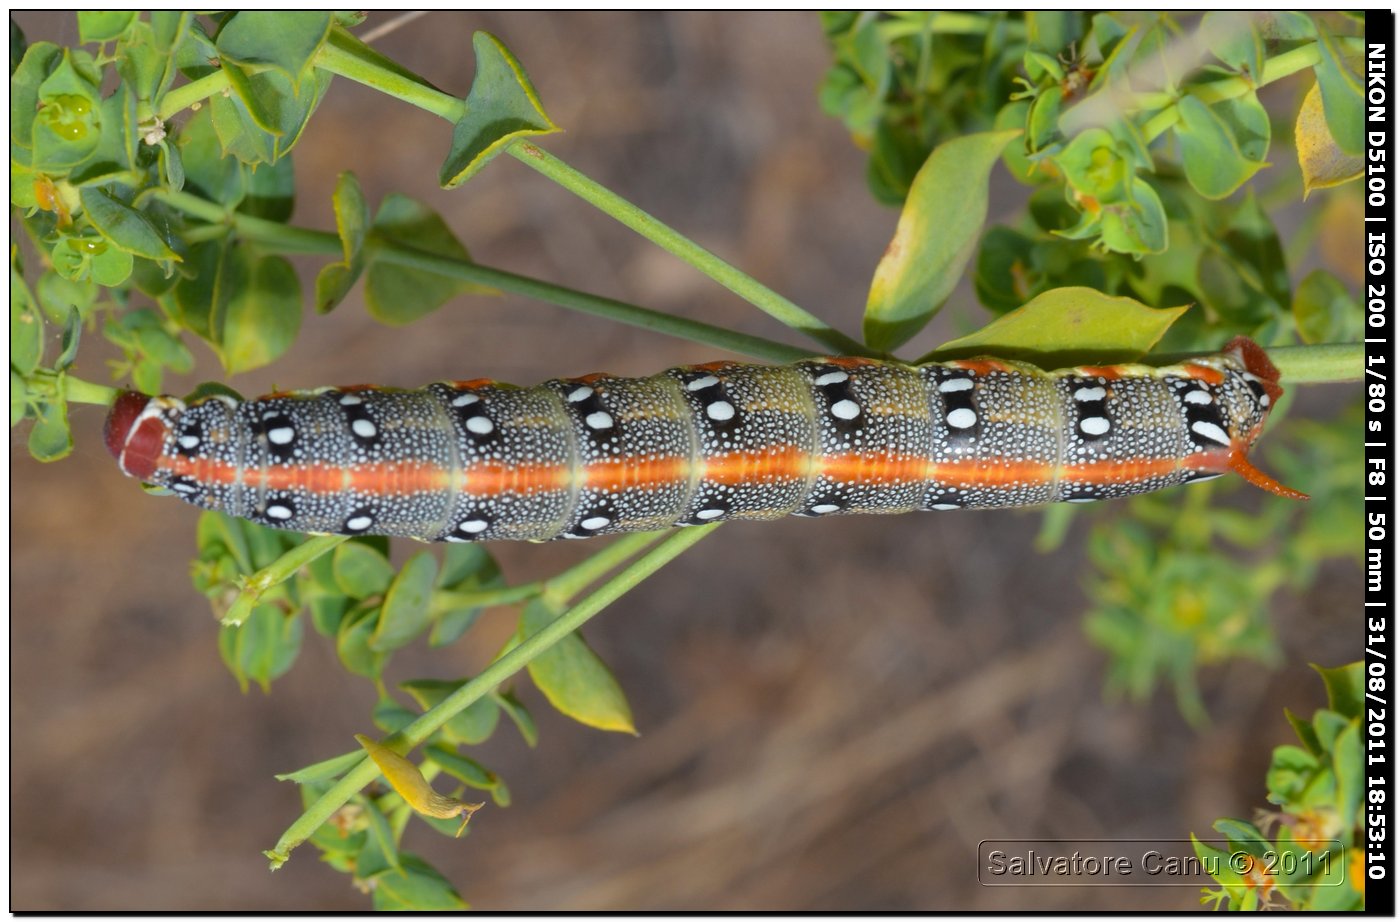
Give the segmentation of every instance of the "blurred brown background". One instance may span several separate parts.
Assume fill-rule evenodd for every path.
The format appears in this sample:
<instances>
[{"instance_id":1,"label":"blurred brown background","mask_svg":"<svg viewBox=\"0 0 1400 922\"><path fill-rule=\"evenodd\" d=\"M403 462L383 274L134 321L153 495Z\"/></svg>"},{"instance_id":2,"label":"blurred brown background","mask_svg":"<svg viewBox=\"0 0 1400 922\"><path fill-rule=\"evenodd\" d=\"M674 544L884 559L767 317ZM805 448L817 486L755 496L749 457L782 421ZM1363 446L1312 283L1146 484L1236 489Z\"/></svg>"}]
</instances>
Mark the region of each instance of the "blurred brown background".
<instances>
[{"instance_id":1,"label":"blurred brown background","mask_svg":"<svg viewBox=\"0 0 1400 922\"><path fill-rule=\"evenodd\" d=\"M557 716L531 687L523 693L542 726L536 751L504 725L478 757L507 778L515 805L482 810L461 842L412 826L404 845L429 857L478 909L762 909L1195 908L1194 889L983 889L974 875L979 840L1009 837L1180 837L1264 805L1263 776L1272 746L1291 740L1281 709L1309 713L1324 700L1308 661L1335 665L1354 658L1359 569L1332 567L1308 596L1275 598L1283 667L1234 662L1202 674L1213 726L1188 728L1165 692L1141 706L1104 698L1102 656L1084 639L1077 535L1052 556L1032 550L1038 515L969 513L730 525L594 620L585 633L629 691L641 737L601 734ZM348 750L370 724L371 686L341 671L330 644L309 630L300 662L268 695L241 695L216 654L216 622L187 579L197 513L178 501L149 498L118 472L100 443L101 411L75 410L76 454L47 467L27 458L20 429L12 439L12 909L356 910L369 902L305 846L274 876L261 855L300 811L297 790L271 776ZM856 332L869 278L897 217L866 195L863 156L814 99L828 59L816 17L784 14L433 14L406 25L377 46L443 88L464 94L472 78L471 31L492 30L519 56L563 134L545 140L551 151L840 328ZM432 204L482 263L791 342L775 322L508 157L451 194L434 183L450 129L432 116L338 79L297 149L300 225L332 229L330 198L337 171L354 170L372 203L397 190ZM244 392L360 381L413 387L436 379L486 376L521 383L600 370L632 375L719 357L714 351L511 297L459 300L409 329L385 329L367 319L358 291L330 317L307 316L296 348L278 365L233 382ZM453 649L396 655L390 681L477 670L513 627L512 613L496 611ZM512 581L547 575L591 549L570 544L493 547ZM983 316L965 290L908 354ZM30 37L77 43L71 14L16 16ZM197 375L167 383L175 394L221 372L204 350ZM1017 208L1022 191L1004 177L992 218ZM101 346L92 338L78 372L101 381ZM1319 390L1307 403L1325 415L1346 394Z\"/></svg>"}]
</instances>

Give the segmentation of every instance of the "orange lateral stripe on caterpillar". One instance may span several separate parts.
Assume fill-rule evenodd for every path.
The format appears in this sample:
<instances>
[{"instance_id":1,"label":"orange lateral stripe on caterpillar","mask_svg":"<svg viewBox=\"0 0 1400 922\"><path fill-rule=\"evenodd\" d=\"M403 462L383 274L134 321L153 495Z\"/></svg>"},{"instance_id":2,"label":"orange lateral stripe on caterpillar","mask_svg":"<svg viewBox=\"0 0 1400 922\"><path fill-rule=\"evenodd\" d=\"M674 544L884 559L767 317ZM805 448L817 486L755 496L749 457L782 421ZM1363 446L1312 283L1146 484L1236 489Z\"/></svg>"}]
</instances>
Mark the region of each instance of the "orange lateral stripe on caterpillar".
<instances>
[{"instance_id":1,"label":"orange lateral stripe on caterpillar","mask_svg":"<svg viewBox=\"0 0 1400 922\"><path fill-rule=\"evenodd\" d=\"M1303 497L1254 468L1246 457L1282 389L1262 348L1237 338L1220 354L1165 368L1129 365L1044 371L1004 359L976 359L915 367L866 359L816 359L778 368L723 362L672 369L642 380L596 374L519 389L484 380L438 383L413 392L362 386L280 394L243 402L219 395L186 405L175 398L121 394L107 420L106 441L125 473L169 489L186 501L280 528L329 533L397 535L439 541L581 537L727 520L1084 502L1135 494L1237 471L1252 483L1284 496Z\"/></svg>"}]
</instances>

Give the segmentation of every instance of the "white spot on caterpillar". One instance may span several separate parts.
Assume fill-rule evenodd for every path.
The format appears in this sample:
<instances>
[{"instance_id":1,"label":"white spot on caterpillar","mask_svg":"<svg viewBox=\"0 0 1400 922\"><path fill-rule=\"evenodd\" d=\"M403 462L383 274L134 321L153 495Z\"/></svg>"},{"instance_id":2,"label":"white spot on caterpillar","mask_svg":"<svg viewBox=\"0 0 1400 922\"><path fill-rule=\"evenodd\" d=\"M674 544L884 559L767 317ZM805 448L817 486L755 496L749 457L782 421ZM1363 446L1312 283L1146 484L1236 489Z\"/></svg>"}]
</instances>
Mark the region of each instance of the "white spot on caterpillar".
<instances>
[{"instance_id":1,"label":"white spot on caterpillar","mask_svg":"<svg viewBox=\"0 0 1400 922\"><path fill-rule=\"evenodd\" d=\"M278 427L268 431L267 436L269 441L278 445L286 445L291 443L295 437L295 432L293 428L289 427Z\"/></svg>"},{"instance_id":2,"label":"white spot on caterpillar","mask_svg":"<svg viewBox=\"0 0 1400 922\"><path fill-rule=\"evenodd\" d=\"M1096 502L1100 499L1097 497L1074 497L1066 499L1066 502L1073 503L1089 503Z\"/></svg>"},{"instance_id":3,"label":"white spot on caterpillar","mask_svg":"<svg viewBox=\"0 0 1400 922\"><path fill-rule=\"evenodd\" d=\"M814 379L815 386L826 386L845 382L849 380L849 376L846 372L837 370L823 374Z\"/></svg>"},{"instance_id":4,"label":"white spot on caterpillar","mask_svg":"<svg viewBox=\"0 0 1400 922\"><path fill-rule=\"evenodd\" d=\"M608 412L598 411L588 415L585 419L585 423L591 428L597 430L602 430L611 428L615 422Z\"/></svg>"},{"instance_id":5,"label":"white spot on caterpillar","mask_svg":"<svg viewBox=\"0 0 1400 922\"><path fill-rule=\"evenodd\" d=\"M696 517L703 520L708 520L720 517L725 513L725 509L713 508L700 510L696 513Z\"/></svg>"},{"instance_id":6,"label":"white spot on caterpillar","mask_svg":"<svg viewBox=\"0 0 1400 922\"><path fill-rule=\"evenodd\" d=\"M468 539L455 535L446 535L443 540L454 543L465 543Z\"/></svg>"},{"instance_id":7,"label":"white spot on caterpillar","mask_svg":"<svg viewBox=\"0 0 1400 922\"><path fill-rule=\"evenodd\" d=\"M717 385L719 382L718 378L712 375L708 375L694 380L686 384L687 390L692 392L702 390Z\"/></svg>"},{"instance_id":8,"label":"white spot on caterpillar","mask_svg":"<svg viewBox=\"0 0 1400 922\"><path fill-rule=\"evenodd\" d=\"M934 510L944 511L960 509L961 507L955 504L947 504L942 503L938 504L934 504L931 508Z\"/></svg>"},{"instance_id":9,"label":"white spot on caterpillar","mask_svg":"<svg viewBox=\"0 0 1400 922\"><path fill-rule=\"evenodd\" d=\"M194 449L199 445L201 440L196 435L184 435L179 437L178 442L181 448L190 449Z\"/></svg>"},{"instance_id":10,"label":"white spot on caterpillar","mask_svg":"<svg viewBox=\"0 0 1400 922\"><path fill-rule=\"evenodd\" d=\"M958 408L947 414L946 421L950 427L961 429L965 429L973 427L977 422L977 416L974 410L967 408Z\"/></svg>"},{"instance_id":11,"label":"white spot on caterpillar","mask_svg":"<svg viewBox=\"0 0 1400 922\"><path fill-rule=\"evenodd\" d=\"M566 398L568 402L573 403L581 402L586 400L594 394L593 388L586 386L580 386L569 393Z\"/></svg>"},{"instance_id":12,"label":"white spot on caterpillar","mask_svg":"<svg viewBox=\"0 0 1400 922\"><path fill-rule=\"evenodd\" d=\"M495 428L493 422L489 419L483 416L477 416L471 418L466 421L466 427L470 432L480 435L485 435L491 433Z\"/></svg>"},{"instance_id":13,"label":"white spot on caterpillar","mask_svg":"<svg viewBox=\"0 0 1400 922\"><path fill-rule=\"evenodd\" d=\"M822 515L838 511L840 507L834 504L819 504L812 507L809 511L814 514Z\"/></svg>"},{"instance_id":14,"label":"white spot on caterpillar","mask_svg":"<svg viewBox=\"0 0 1400 922\"><path fill-rule=\"evenodd\" d=\"M184 482L177 482L172 485L172 489L177 492L187 494L192 494L198 492L198 487L192 484Z\"/></svg>"},{"instance_id":15,"label":"white spot on caterpillar","mask_svg":"<svg viewBox=\"0 0 1400 922\"><path fill-rule=\"evenodd\" d=\"M456 396L451 402L452 407L463 407L472 405L480 401L480 397L476 394L469 393Z\"/></svg>"},{"instance_id":16,"label":"white spot on caterpillar","mask_svg":"<svg viewBox=\"0 0 1400 922\"><path fill-rule=\"evenodd\" d=\"M1191 430L1202 437L1225 446L1230 446L1230 440L1227 434L1216 424L1208 421L1196 421L1191 424Z\"/></svg>"},{"instance_id":17,"label":"white spot on caterpillar","mask_svg":"<svg viewBox=\"0 0 1400 922\"><path fill-rule=\"evenodd\" d=\"M1182 400L1187 403L1198 405L1206 405L1211 403L1213 399L1207 390L1195 389L1184 394Z\"/></svg>"},{"instance_id":18,"label":"white spot on caterpillar","mask_svg":"<svg viewBox=\"0 0 1400 922\"><path fill-rule=\"evenodd\" d=\"M266 514L268 518L280 520L286 520L291 518L293 514L292 510L287 506L274 504L267 507Z\"/></svg>"},{"instance_id":19,"label":"white spot on caterpillar","mask_svg":"<svg viewBox=\"0 0 1400 922\"><path fill-rule=\"evenodd\" d=\"M710 403L706 406L706 415L712 420L720 422L727 421L733 418L735 414L735 407L730 403L723 400L717 400Z\"/></svg>"},{"instance_id":20,"label":"white spot on caterpillar","mask_svg":"<svg viewBox=\"0 0 1400 922\"><path fill-rule=\"evenodd\" d=\"M939 384L938 389L940 393L953 393L974 389L974 383L971 378L963 377L950 379Z\"/></svg>"},{"instance_id":21,"label":"white spot on caterpillar","mask_svg":"<svg viewBox=\"0 0 1400 922\"><path fill-rule=\"evenodd\" d=\"M838 418L846 420L851 420L860 415L861 408L854 400L844 399L833 404L831 408L832 415Z\"/></svg>"},{"instance_id":22,"label":"white spot on caterpillar","mask_svg":"<svg viewBox=\"0 0 1400 922\"><path fill-rule=\"evenodd\" d=\"M592 531L601 529L609 524L611 520L603 516L595 516L584 520L579 524L582 528Z\"/></svg>"},{"instance_id":23,"label":"white spot on caterpillar","mask_svg":"<svg viewBox=\"0 0 1400 922\"><path fill-rule=\"evenodd\" d=\"M478 534L486 530L490 526L487 522L483 520L476 519L463 521L458 527L458 530L466 534Z\"/></svg>"},{"instance_id":24,"label":"white spot on caterpillar","mask_svg":"<svg viewBox=\"0 0 1400 922\"><path fill-rule=\"evenodd\" d=\"M1080 421L1079 427L1085 434L1093 436L1100 436L1105 434L1110 430L1111 426L1109 420L1103 417L1095 416L1091 417L1087 417Z\"/></svg>"},{"instance_id":25,"label":"white spot on caterpillar","mask_svg":"<svg viewBox=\"0 0 1400 922\"><path fill-rule=\"evenodd\" d=\"M1073 396L1076 401L1085 402L1094 402L1106 399L1106 389L1102 387L1080 387L1074 392Z\"/></svg>"},{"instance_id":26,"label":"white spot on caterpillar","mask_svg":"<svg viewBox=\"0 0 1400 922\"><path fill-rule=\"evenodd\" d=\"M360 418L353 421L351 427L354 434L365 439L373 438L377 433L377 429L373 422L367 419Z\"/></svg>"},{"instance_id":27,"label":"white spot on caterpillar","mask_svg":"<svg viewBox=\"0 0 1400 922\"><path fill-rule=\"evenodd\" d=\"M371 517L366 515L352 517L346 523L346 528L351 531L363 531L367 529L372 525L373 521Z\"/></svg>"},{"instance_id":28,"label":"white spot on caterpillar","mask_svg":"<svg viewBox=\"0 0 1400 922\"><path fill-rule=\"evenodd\" d=\"M1271 400L1270 396L1266 393L1259 397L1258 403L1261 408L1267 408L1270 406Z\"/></svg>"},{"instance_id":29,"label":"white spot on caterpillar","mask_svg":"<svg viewBox=\"0 0 1400 922\"><path fill-rule=\"evenodd\" d=\"M342 394L339 398L339 403L343 406L352 406L362 404L363 402L362 398L354 394Z\"/></svg>"}]
</instances>

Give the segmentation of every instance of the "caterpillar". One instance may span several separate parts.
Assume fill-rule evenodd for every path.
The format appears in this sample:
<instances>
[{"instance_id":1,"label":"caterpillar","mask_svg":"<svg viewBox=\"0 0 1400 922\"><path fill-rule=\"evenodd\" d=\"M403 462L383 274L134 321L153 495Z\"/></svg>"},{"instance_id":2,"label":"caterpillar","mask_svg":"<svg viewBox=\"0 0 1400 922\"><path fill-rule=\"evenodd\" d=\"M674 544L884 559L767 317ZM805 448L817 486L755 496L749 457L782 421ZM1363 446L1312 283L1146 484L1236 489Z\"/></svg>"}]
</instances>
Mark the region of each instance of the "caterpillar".
<instances>
[{"instance_id":1,"label":"caterpillar","mask_svg":"<svg viewBox=\"0 0 1400 922\"><path fill-rule=\"evenodd\" d=\"M778 367L724 362L674 368L644 379L593 374L521 388L486 380L437 383L415 391L358 386L273 394L244 402L220 394L189 402L125 391L115 402L105 424L105 442L124 472L193 504L277 528L319 533L404 536L426 541L539 540L579 538L739 519L1025 506L1054 502L1093 502L1217 477L1230 470L1281 496L1307 498L1254 468L1246 457L1282 391L1277 370L1255 342L1238 337L1219 354L1159 369L1142 365L1084 366L1049 372L1015 361L984 358L913 366L861 358L815 359Z\"/></svg>"}]
</instances>

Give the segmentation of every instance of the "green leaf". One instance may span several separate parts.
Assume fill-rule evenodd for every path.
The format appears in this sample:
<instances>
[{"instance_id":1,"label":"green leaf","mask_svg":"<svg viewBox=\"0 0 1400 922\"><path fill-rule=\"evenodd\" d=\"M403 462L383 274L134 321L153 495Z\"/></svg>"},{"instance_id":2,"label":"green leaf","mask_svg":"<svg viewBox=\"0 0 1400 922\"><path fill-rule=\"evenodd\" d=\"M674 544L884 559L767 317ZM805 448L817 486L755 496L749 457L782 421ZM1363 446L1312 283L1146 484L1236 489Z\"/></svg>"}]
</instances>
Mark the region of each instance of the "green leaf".
<instances>
[{"instance_id":1,"label":"green leaf","mask_svg":"<svg viewBox=\"0 0 1400 922\"><path fill-rule=\"evenodd\" d=\"M1311 724L1294 714L1285 707L1285 717L1311 754L1315 756L1322 752L1322 747Z\"/></svg>"},{"instance_id":2,"label":"green leaf","mask_svg":"<svg viewBox=\"0 0 1400 922\"><path fill-rule=\"evenodd\" d=\"M1297 746L1285 745L1274 748L1270 766L1266 775L1266 785L1271 802L1282 805L1289 804L1296 801L1319 768L1319 762L1312 754Z\"/></svg>"},{"instance_id":3,"label":"green leaf","mask_svg":"<svg viewBox=\"0 0 1400 922\"><path fill-rule=\"evenodd\" d=\"M1020 130L969 134L946 142L935 148L915 178L894 235L873 277L865 311L864 332L866 342L874 349L887 352L905 342L925 325L956 287L975 249L986 215L989 177L1005 146L1020 134Z\"/></svg>"},{"instance_id":4,"label":"green leaf","mask_svg":"<svg viewBox=\"0 0 1400 922\"><path fill-rule=\"evenodd\" d=\"M33 129L38 116L41 85L63 59L63 49L51 42L37 42L27 47L19 66L12 72L10 80L10 134L12 145L27 151L33 147Z\"/></svg>"},{"instance_id":5,"label":"green leaf","mask_svg":"<svg viewBox=\"0 0 1400 922\"><path fill-rule=\"evenodd\" d=\"M1095 204L1124 201L1128 197L1133 171L1133 164L1113 134L1102 128L1091 128L1079 133L1053 159L1082 205L1092 211Z\"/></svg>"},{"instance_id":6,"label":"green leaf","mask_svg":"<svg viewBox=\"0 0 1400 922\"><path fill-rule=\"evenodd\" d=\"M270 690L270 682L288 671L299 653L303 631L301 618L295 614L289 615L274 604L257 605L241 625L221 625L219 639L220 654L245 693L250 679L258 684L265 693Z\"/></svg>"},{"instance_id":7,"label":"green leaf","mask_svg":"<svg viewBox=\"0 0 1400 922\"><path fill-rule=\"evenodd\" d=\"M103 134L102 100L98 87L98 77L90 57L84 52L66 48L60 62L39 86L38 95L40 107L37 118L32 122L33 168L52 175L62 175L67 169L80 163L96 150Z\"/></svg>"},{"instance_id":8,"label":"green leaf","mask_svg":"<svg viewBox=\"0 0 1400 922\"><path fill-rule=\"evenodd\" d=\"M220 138L215 129L211 107L203 107L200 111L192 113L178 130L175 140L185 171L187 183L212 201L230 207L238 206L246 193L245 171L237 159L223 157Z\"/></svg>"},{"instance_id":9,"label":"green leaf","mask_svg":"<svg viewBox=\"0 0 1400 922\"><path fill-rule=\"evenodd\" d=\"M155 226L144 213L117 199L103 188L84 187L79 190L81 202L89 220L102 236L114 246L130 254L154 260L167 260L180 261L180 257L170 249Z\"/></svg>"},{"instance_id":10,"label":"green leaf","mask_svg":"<svg viewBox=\"0 0 1400 922\"><path fill-rule=\"evenodd\" d=\"M356 751L316 763L288 773L274 775L275 779L281 781L291 781L300 785L337 778L356 765L365 757L362 751Z\"/></svg>"},{"instance_id":11,"label":"green leaf","mask_svg":"<svg viewBox=\"0 0 1400 922\"><path fill-rule=\"evenodd\" d=\"M1365 679L1362 662L1355 662L1342 667L1328 668L1315 665L1311 667L1322 677L1328 693L1328 709L1336 712L1349 719L1358 719L1364 712L1364 685Z\"/></svg>"},{"instance_id":12,"label":"green leaf","mask_svg":"<svg viewBox=\"0 0 1400 922\"><path fill-rule=\"evenodd\" d=\"M220 347L220 357L228 374L240 373L269 364L282 355L295 339L301 323L301 295L298 277L290 262L281 256L265 256L252 263L244 284L230 292L223 323ZM253 257L243 249L242 256L245 260Z\"/></svg>"},{"instance_id":13,"label":"green leaf","mask_svg":"<svg viewBox=\"0 0 1400 922\"><path fill-rule=\"evenodd\" d=\"M215 43L222 59L255 69L270 68L294 83L311 62L328 35L333 16L329 11L277 11L240 11L220 30Z\"/></svg>"},{"instance_id":14,"label":"green leaf","mask_svg":"<svg viewBox=\"0 0 1400 922\"><path fill-rule=\"evenodd\" d=\"M346 296L363 270L364 262L363 248L368 232L370 218L367 205L359 183L353 173L343 172L339 176L333 196L333 205L338 233L342 246L344 257L342 261L325 265L317 275L315 309L320 313L328 313Z\"/></svg>"},{"instance_id":15,"label":"green leaf","mask_svg":"<svg viewBox=\"0 0 1400 922\"><path fill-rule=\"evenodd\" d=\"M483 697L452 717L444 727L447 737L454 742L470 745L482 743L493 734L500 718L500 708L492 697ZM436 706L465 684L467 680L450 681L419 679L400 683L399 687L414 698L424 712Z\"/></svg>"},{"instance_id":16,"label":"green leaf","mask_svg":"<svg viewBox=\"0 0 1400 922\"><path fill-rule=\"evenodd\" d=\"M400 870L384 872L373 877L373 905L376 911L406 910L411 911L461 911L470 908L460 895L442 875L420 858L407 852L400 852Z\"/></svg>"},{"instance_id":17,"label":"green leaf","mask_svg":"<svg viewBox=\"0 0 1400 922\"><path fill-rule=\"evenodd\" d=\"M10 374L10 428L14 427L26 417L28 410L28 401L27 382L11 367Z\"/></svg>"},{"instance_id":18,"label":"green leaf","mask_svg":"<svg viewBox=\"0 0 1400 922\"><path fill-rule=\"evenodd\" d=\"M444 553L443 566L438 578L438 586L445 590L460 592L500 587L506 585L498 564L484 548L475 543L457 543L448 545ZM429 643L434 647L444 646L455 642L474 624L484 608L478 606L458 607L444 596L435 596L432 615L433 625Z\"/></svg>"},{"instance_id":19,"label":"green leaf","mask_svg":"<svg viewBox=\"0 0 1400 922\"><path fill-rule=\"evenodd\" d=\"M477 65L476 75L466 101L466 111L454 126L451 149L440 171L439 181L443 188L453 188L467 180L510 144L518 139L549 134L558 130L543 110L533 85L511 52L495 37L485 32L476 32L472 39Z\"/></svg>"},{"instance_id":20,"label":"green leaf","mask_svg":"<svg viewBox=\"0 0 1400 922\"><path fill-rule=\"evenodd\" d=\"M380 652L388 652L401 647L410 642L427 627L429 620L429 604L437 572L437 560L425 550L415 554L405 563L387 591L377 629L370 641L370 648Z\"/></svg>"},{"instance_id":21,"label":"green leaf","mask_svg":"<svg viewBox=\"0 0 1400 922\"><path fill-rule=\"evenodd\" d=\"M372 714L372 718L376 726L386 734L398 733L415 720L418 715L389 697L382 697L376 703Z\"/></svg>"},{"instance_id":22,"label":"green leaf","mask_svg":"<svg viewBox=\"0 0 1400 922\"><path fill-rule=\"evenodd\" d=\"M395 575L395 571L385 556L366 544L352 540L336 547L332 554L332 569L337 586L344 595L357 600L380 595L386 591Z\"/></svg>"},{"instance_id":23,"label":"green leaf","mask_svg":"<svg viewBox=\"0 0 1400 922\"><path fill-rule=\"evenodd\" d=\"M1204 197L1212 199L1224 198L1240 187L1266 164L1247 159L1242 153L1230 126L1220 115L1194 96L1186 95L1176 103L1181 119L1173 128L1181 145L1184 168L1189 182Z\"/></svg>"},{"instance_id":24,"label":"green leaf","mask_svg":"<svg viewBox=\"0 0 1400 922\"><path fill-rule=\"evenodd\" d=\"M342 620L339 626L336 641L337 654L348 671L354 674L373 679L378 679L388 658L388 654L379 653L369 648L369 639L373 635L380 606L372 603L362 603L351 610ZM352 546L347 543L340 548Z\"/></svg>"},{"instance_id":25,"label":"green leaf","mask_svg":"<svg viewBox=\"0 0 1400 922\"><path fill-rule=\"evenodd\" d=\"M631 712L623 692L609 669L591 650L577 633L568 635L530 662L527 668L534 683L557 710L579 722L599 729L636 734ZM523 640L547 626L558 615L540 600L532 600L522 613L519 636Z\"/></svg>"},{"instance_id":26,"label":"green leaf","mask_svg":"<svg viewBox=\"0 0 1400 922\"><path fill-rule=\"evenodd\" d=\"M66 401L59 397L54 397L39 407L38 414L30 433L28 441L28 449L32 457L41 462L57 461L69 455L73 448L72 434L69 424ZM61 388L62 376L57 380Z\"/></svg>"},{"instance_id":27,"label":"green leaf","mask_svg":"<svg viewBox=\"0 0 1400 922\"><path fill-rule=\"evenodd\" d=\"M212 101L214 126L225 149L244 162L253 166L278 162L295 145L330 84L332 76L328 71L316 69L298 85L280 72L273 70L254 72L243 66L231 63L224 66L235 93L232 97L215 96Z\"/></svg>"},{"instance_id":28,"label":"green leaf","mask_svg":"<svg viewBox=\"0 0 1400 922\"><path fill-rule=\"evenodd\" d=\"M1198 35L1210 52L1231 69L1246 75L1254 82L1258 82L1263 71L1266 53L1263 39L1252 18L1235 13L1212 10L1203 15L1198 31Z\"/></svg>"},{"instance_id":29,"label":"green leaf","mask_svg":"<svg viewBox=\"0 0 1400 922\"><path fill-rule=\"evenodd\" d=\"M1050 290L971 334L944 344L931 355L944 359L987 354L1028 361L1045 368L1058 368L1076 364L1107 364L1135 360L1150 351L1170 326L1189 306L1153 309L1129 297L1112 297L1088 288L1069 287Z\"/></svg>"},{"instance_id":30,"label":"green leaf","mask_svg":"<svg viewBox=\"0 0 1400 922\"><path fill-rule=\"evenodd\" d=\"M1303 175L1305 200L1314 189L1328 188L1361 178L1364 161L1360 155L1347 155L1337 144L1326 121L1320 84L1315 84L1304 98L1295 125L1295 144L1300 168Z\"/></svg>"},{"instance_id":31,"label":"green leaf","mask_svg":"<svg viewBox=\"0 0 1400 922\"><path fill-rule=\"evenodd\" d=\"M493 791L502 785L499 775L487 769L475 760L461 755L452 748L439 744L435 744L424 748L425 757L440 767L448 774L467 785L480 790Z\"/></svg>"},{"instance_id":32,"label":"green leaf","mask_svg":"<svg viewBox=\"0 0 1400 922\"><path fill-rule=\"evenodd\" d=\"M538 741L538 729L530 713L523 703L518 700L513 691L493 692L494 697L501 709L516 725L527 746L534 748Z\"/></svg>"},{"instance_id":33,"label":"green leaf","mask_svg":"<svg viewBox=\"0 0 1400 922\"><path fill-rule=\"evenodd\" d=\"M84 318L90 315L94 309L97 296L97 286L89 279L77 280L67 279L52 271L46 271L38 280L35 293L47 319L56 323L64 323L71 310L77 309Z\"/></svg>"},{"instance_id":34,"label":"green leaf","mask_svg":"<svg viewBox=\"0 0 1400 922\"><path fill-rule=\"evenodd\" d=\"M1131 195L1128 201L1103 205L1101 220L1101 242L1108 250L1137 256L1162 253L1167 249L1167 219L1161 201L1153 187L1141 178L1133 177L1130 187Z\"/></svg>"},{"instance_id":35,"label":"green leaf","mask_svg":"<svg viewBox=\"0 0 1400 922\"><path fill-rule=\"evenodd\" d=\"M76 357L80 341L82 326L82 317L76 308L70 308L70 313L62 331L61 344L61 352L53 367L58 371L63 371L71 367Z\"/></svg>"},{"instance_id":36,"label":"green leaf","mask_svg":"<svg viewBox=\"0 0 1400 922\"><path fill-rule=\"evenodd\" d=\"M239 165L239 169L248 174L245 180L246 194L236 208L240 213L280 223L286 223L294 211L295 187L294 160L289 157L283 157L272 164L262 164L256 167Z\"/></svg>"},{"instance_id":37,"label":"green leaf","mask_svg":"<svg viewBox=\"0 0 1400 922\"><path fill-rule=\"evenodd\" d=\"M1314 69L1323 101L1327 124L1336 144L1345 155L1360 156L1364 150L1363 130L1364 122L1363 92L1360 77L1350 68L1351 60L1344 60L1334 38L1325 29L1319 28L1318 36L1319 61Z\"/></svg>"},{"instance_id":38,"label":"green leaf","mask_svg":"<svg viewBox=\"0 0 1400 922\"><path fill-rule=\"evenodd\" d=\"M12 369L27 377L33 373L42 359L44 342L44 322L28 286L13 266L10 271L10 364Z\"/></svg>"},{"instance_id":39,"label":"green leaf","mask_svg":"<svg viewBox=\"0 0 1400 922\"><path fill-rule=\"evenodd\" d=\"M1305 344L1358 341L1362 334L1360 306L1337 278L1325 270L1318 269L1306 276L1295 290L1292 305L1292 311L1299 335Z\"/></svg>"},{"instance_id":40,"label":"green leaf","mask_svg":"<svg viewBox=\"0 0 1400 922\"><path fill-rule=\"evenodd\" d=\"M76 12L80 41L84 43L89 43L111 41L119 38L136 19L138 11L99 11L87 10Z\"/></svg>"},{"instance_id":41,"label":"green leaf","mask_svg":"<svg viewBox=\"0 0 1400 922\"><path fill-rule=\"evenodd\" d=\"M375 259L371 250L371 261L367 272L365 298L370 315L381 322L391 325L406 325L437 309L452 298L462 294L495 294L495 289L395 265ZM378 242L403 246L434 255L469 263L469 254L438 215L426 206L406 196L392 193L383 200L374 222L371 236Z\"/></svg>"}]
</instances>

